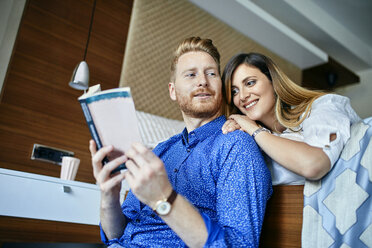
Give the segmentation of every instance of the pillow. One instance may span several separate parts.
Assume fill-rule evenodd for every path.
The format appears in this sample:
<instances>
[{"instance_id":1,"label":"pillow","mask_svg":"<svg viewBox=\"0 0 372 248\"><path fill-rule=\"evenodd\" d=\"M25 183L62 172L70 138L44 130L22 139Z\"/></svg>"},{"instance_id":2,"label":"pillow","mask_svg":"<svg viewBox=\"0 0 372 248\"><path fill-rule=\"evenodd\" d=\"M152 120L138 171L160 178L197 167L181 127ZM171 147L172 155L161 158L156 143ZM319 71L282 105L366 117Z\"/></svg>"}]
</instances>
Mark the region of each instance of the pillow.
<instances>
[{"instance_id":1,"label":"pillow","mask_svg":"<svg viewBox=\"0 0 372 248\"><path fill-rule=\"evenodd\" d=\"M185 125L183 121L176 120L170 119L163 117L140 111L136 111L139 125L139 129L141 137L143 142L148 148L152 149L159 143L166 140L176 134L180 133L185 127Z\"/></svg>"}]
</instances>

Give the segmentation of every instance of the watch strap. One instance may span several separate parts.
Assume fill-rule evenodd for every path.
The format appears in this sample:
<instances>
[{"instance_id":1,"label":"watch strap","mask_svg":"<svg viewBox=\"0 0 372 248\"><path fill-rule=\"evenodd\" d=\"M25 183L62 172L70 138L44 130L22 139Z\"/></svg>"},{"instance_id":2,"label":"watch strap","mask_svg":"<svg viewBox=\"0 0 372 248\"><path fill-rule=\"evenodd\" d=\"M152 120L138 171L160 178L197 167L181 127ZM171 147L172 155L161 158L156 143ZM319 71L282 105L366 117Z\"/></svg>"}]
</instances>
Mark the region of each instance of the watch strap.
<instances>
[{"instance_id":1,"label":"watch strap","mask_svg":"<svg viewBox=\"0 0 372 248\"><path fill-rule=\"evenodd\" d=\"M167 200L171 205L172 205L175 200L177 196L177 193L173 188L172 191L170 195Z\"/></svg>"}]
</instances>

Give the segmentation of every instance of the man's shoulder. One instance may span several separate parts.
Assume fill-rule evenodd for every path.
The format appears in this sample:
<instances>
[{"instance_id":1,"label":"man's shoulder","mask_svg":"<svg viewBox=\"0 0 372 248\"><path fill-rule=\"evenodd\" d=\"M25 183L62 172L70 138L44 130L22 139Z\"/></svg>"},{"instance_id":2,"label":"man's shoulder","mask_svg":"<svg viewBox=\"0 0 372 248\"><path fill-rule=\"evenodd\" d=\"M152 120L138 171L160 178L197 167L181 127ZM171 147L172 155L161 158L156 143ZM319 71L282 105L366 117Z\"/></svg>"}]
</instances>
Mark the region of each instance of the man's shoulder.
<instances>
[{"instance_id":1,"label":"man's shoulder","mask_svg":"<svg viewBox=\"0 0 372 248\"><path fill-rule=\"evenodd\" d=\"M225 144L233 145L237 145L241 144L241 145L253 143L255 144L255 142L253 138L247 133L243 131L239 130L235 130L235 131L227 133L228 134L219 133L216 139L218 139Z\"/></svg>"},{"instance_id":2,"label":"man's shoulder","mask_svg":"<svg viewBox=\"0 0 372 248\"><path fill-rule=\"evenodd\" d=\"M259 149L256 143L252 137L248 134L240 130L237 130L226 134L224 134L221 132L217 134L209 141L211 145L210 148L211 154L215 155L219 157L226 157L238 155L243 157L248 156L255 156L260 153Z\"/></svg>"},{"instance_id":3,"label":"man's shoulder","mask_svg":"<svg viewBox=\"0 0 372 248\"><path fill-rule=\"evenodd\" d=\"M155 147L153 151L156 153L169 148L171 146L175 144L181 140L182 138L182 132L171 137L166 140L161 142Z\"/></svg>"},{"instance_id":4,"label":"man's shoulder","mask_svg":"<svg viewBox=\"0 0 372 248\"><path fill-rule=\"evenodd\" d=\"M217 151L218 156L222 165L220 169L226 173L230 173L230 171L238 171L244 173L259 175L257 174L268 176L269 172L261 152L258 146L252 137L247 133L240 130L236 130L227 134L218 135L219 142L219 146L213 151Z\"/></svg>"}]
</instances>

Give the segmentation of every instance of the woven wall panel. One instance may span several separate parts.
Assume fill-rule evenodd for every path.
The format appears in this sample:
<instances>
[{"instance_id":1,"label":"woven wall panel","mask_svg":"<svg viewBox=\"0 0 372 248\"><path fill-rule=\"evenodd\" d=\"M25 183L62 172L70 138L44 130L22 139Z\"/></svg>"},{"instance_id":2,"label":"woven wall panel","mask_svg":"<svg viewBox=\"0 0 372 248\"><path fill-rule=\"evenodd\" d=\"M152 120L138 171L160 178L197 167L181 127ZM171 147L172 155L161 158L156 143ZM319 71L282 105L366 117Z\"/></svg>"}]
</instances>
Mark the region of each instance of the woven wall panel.
<instances>
[{"instance_id":1,"label":"woven wall panel","mask_svg":"<svg viewBox=\"0 0 372 248\"><path fill-rule=\"evenodd\" d=\"M179 42L188 37L195 36L212 39L221 54L221 70L231 56L239 52L260 52L272 58L296 83L301 81L301 70L263 47L194 5L186 0L135 0L132 12L130 26L124 59L122 74L120 80L120 86L130 86L131 88L137 110L154 114L169 118L183 120L177 104L169 99L168 86L172 54Z\"/></svg>"}]
</instances>

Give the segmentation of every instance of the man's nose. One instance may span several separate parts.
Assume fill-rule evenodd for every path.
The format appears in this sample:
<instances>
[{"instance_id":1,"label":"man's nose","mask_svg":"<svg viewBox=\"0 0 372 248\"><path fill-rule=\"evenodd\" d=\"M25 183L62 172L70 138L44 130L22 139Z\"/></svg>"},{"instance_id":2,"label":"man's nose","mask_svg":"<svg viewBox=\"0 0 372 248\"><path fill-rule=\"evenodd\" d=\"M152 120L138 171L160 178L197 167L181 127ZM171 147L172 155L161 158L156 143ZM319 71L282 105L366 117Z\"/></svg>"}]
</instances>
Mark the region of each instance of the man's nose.
<instances>
[{"instance_id":1,"label":"man's nose","mask_svg":"<svg viewBox=\"0 0 372 248\"><path fill-rule=\"evenodd\" d=\"M206 75L202 74L200 74L198 78L198 86L201 87L206 87L208 85L208 81Z\"/></svg>"}]
</instances>

